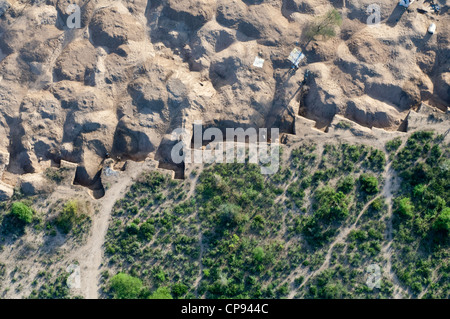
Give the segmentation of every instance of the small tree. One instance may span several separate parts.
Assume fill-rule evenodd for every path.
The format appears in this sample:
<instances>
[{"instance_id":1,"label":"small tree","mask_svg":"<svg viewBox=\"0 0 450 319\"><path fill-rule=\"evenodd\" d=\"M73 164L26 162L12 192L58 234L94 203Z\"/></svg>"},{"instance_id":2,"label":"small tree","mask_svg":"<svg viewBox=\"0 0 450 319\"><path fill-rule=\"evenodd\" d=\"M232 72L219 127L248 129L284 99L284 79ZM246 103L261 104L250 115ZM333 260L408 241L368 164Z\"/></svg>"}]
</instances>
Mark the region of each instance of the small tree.
<instances>
[{"instance_id":1,"label":"small tree","mask_svg":"<svg viewBox=\"0 0 450 319\"><path fill-rule=\"evenodd\" d=\"M336 9L332 9L326 14L318 20L314 22L307 28L306 33L306 37L308 41L314 40L317 36L321 36L326 39L332 37L336 36L336 27L341 26L342 24L342 18L340 14Z\"/></svg>"},{"instance_id":2,"label":"small tree","mask_svg":"<svg viewBox=\"0 0 450 319\"><path fill-rule=\"evenodd\" d=\"M14 216L25 223L31 223L33 218L33 213L32 209L23 203L19 202L16 202L12 204L11 211L12 215Z\"/></svg>"},{"instance_id":3,"label":"small tree","mask_svg":"<svg viewBox=\"0 0 450 319\"><path fill-rule=\"evenodd\" d=\"M119 273L112 277L110 283L110 287L113 293L115 298L120 299L136 299L139 295L142 289L142 281L138 278L129 275L124 273Z\"/></svg>"}]
</instances>

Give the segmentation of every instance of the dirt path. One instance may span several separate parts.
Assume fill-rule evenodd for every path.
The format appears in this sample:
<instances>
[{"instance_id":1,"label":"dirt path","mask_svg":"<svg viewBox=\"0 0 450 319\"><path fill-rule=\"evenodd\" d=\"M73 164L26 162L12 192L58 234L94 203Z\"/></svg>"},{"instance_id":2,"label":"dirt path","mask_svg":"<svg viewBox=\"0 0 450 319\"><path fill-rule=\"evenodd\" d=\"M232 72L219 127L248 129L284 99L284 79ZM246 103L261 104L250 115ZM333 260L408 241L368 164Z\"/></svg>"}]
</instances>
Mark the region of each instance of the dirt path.
<instances>
[{"instance_id":1,"label":"dirt path","mask_svg":"<svg viewBox=\"0 0 450 319\"><path fill-rule=\"evenodd\" d=\"M135 170L121 177L120 181L111 186L106 192L104 197L98 201L100 208L98 213L93 216L91 236L87 239L87 244L81 248L75 259L79 261L81 270L81 294L88 299L97 299L99 296L99 287L100 269L102 264L103 250L103 246L109 223L111 212L116 201L122 197L141 171Z\"/></svg>"},{"instance_id":2,"label":"dirt path","mask_svg":"<svg viewBox=\"0 0 450 319\"><path fill-rule=\"evenodd\" d=\"M198 290L200 282L203 276L203 266L202 261L204 249L203 242L203 234L200 230L199 239L200 252L199 257L199 272L198 276L193 285L195 288L195 293L197 299L198 297Z\"/></svg>"},{"instance_id":3,"label":"dirt path","mask_svg":"<svg viewBox=\"0 0 450 319\"><path fill-rule=\"evenodd\" d=\"M385 276L391 280L397 290L394 294L394 299L402 299L404 295L409 295L402 287L392 268L392 252L391 248L393 237L392 213L393 197L393 189L398 189L398 186L396 178L396 173L391 167L392 161L386 166L385 173L385 184L383 190L383 195L385 198L388 209L387 216L388 220L387 225L386 243L382 248L381 253L383 257L387 262L384 271Z\"/></svg>"}]
</instances>

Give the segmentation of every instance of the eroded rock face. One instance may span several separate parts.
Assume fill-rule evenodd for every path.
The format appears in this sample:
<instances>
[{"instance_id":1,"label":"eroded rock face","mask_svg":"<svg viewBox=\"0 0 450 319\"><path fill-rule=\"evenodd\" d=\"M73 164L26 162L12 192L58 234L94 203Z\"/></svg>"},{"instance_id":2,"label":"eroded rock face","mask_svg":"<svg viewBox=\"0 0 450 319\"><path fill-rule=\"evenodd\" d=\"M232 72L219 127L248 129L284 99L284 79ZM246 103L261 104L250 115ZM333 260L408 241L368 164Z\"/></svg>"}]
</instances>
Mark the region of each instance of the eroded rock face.
<instances>
[{"instance_id":1,"label":"eroded rock face","mask_svg":"<svg viewBox=\"0 0 450 319\"><path fill-rule=\"evenodd\" d=\"M89 29L93 43L97 46L103 46L113 50L129 41L140 41L145 37L144 30L144 26L137 21L132 15L127 12L124 12L116 7L108 7L99 9L95 12L89 25Z\"/></svg>"},{"instance_id":2,"label":"eroded rock face","mask_svg":"<svg viewBox=\"0 0 450 319\"><path fill-rule=\"evenodd\" d=\"M172 20L178 21L182 21L190 28L196 30L203 26L204 24L212 19L215 13L216 7L216 0L189 0L180 2L176 0L168 0L162 12L167 17Z\"/></svg>"},{"instance_id":3,"label":"eroded rock face","mask_svg":"<svg viewBox=\"0 0 450 319\"><path fill-rule=\"evenodd\" d=\"M56 62L54 73L58 80L66 80L82 82L88 82L92 73L95 72L97 60L97 51L87 39L75 41L69 44L59 56Z\"/></svg>"},{"instance_id":4,"label":"eroded rock face","mask_svg":"<svg viewBox=\"0 0 450 319\"><path fill-rule=\"evenodd\" d=\"M139 126L135 124L131 118L125 116L120 120L115 133L113 153L122 158L130 158L136 160L143 160L152 152L156 150L155 145L151 141L156 132L150 128L144 130Z\"/></svg>"},{"instance_id":5,"label":"eroded rock face","mask_svg":"<svg viewBox=\"0 0 450 319\"><path fill-rule=\"evenodd\" d=\"M362 125L397 130L411 108L424 101L445 110L450 100L449 81L450 32L447 27L450 16L442 14L437 22L437 34L424 37L430 18L413 11L395 17L396 2L379 0L382 22L378 27L368 27L366 10L371 1L347 2L346 16L335 38L304 41L304 31L309 24L335 6L341 10L335 1L289 0L191 0L185 1L165 0L151 1L50 0L35 2L25 8L13 3L0 20L0 151L12 159L6 168L16 174L42 172L49 159L57 163L65 160L77 163L76 182L94 188L105 157L142 160L149 156L164 160L169 156L171 145L176 142L170 135L175 128L183 128L190 131L195 120L201 120L205 126L234 127L278 127L288 133L295 117L299 113L318 122L324 129L338 114ZM286 59L294 47L300 47L307 56L297 73L289 73L291 63ZM69 4L77 4L81 9L81 30L68 30ZM307 68L312 72L304 86L300 86ZM264 60L262 68L252 65L256 57Z\"/></svg>"},{"instance_id":6,"label":"eroded rock face","mask_svg":"<svg viewBox=\"0 0 450 319\"><path fill-rule=\"evenodd\" d=\"M436 90L440 98L444 101L446 101L450 103L450 72L445 72L438 76L438 79L436 83Z\"/></svg>"}]
</instances>

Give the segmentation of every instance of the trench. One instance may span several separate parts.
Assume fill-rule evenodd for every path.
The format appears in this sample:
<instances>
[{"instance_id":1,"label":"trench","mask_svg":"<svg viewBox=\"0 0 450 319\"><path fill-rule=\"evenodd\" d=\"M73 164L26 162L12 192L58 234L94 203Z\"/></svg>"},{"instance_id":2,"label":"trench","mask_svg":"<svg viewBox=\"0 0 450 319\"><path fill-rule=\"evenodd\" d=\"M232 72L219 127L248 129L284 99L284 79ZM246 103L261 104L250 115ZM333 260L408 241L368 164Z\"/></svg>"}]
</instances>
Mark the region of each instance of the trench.
<instances>
[{"instance_id":1,"label":"trench","mask_svg":"<svg viewBox=\"0 0 450 319\"><path fill-rule=\"evenodd\" d=\"M74 178L73 185L79 185L87 188L90 190L91 194L94 198L94 199L98 199L102 198L105 194L105 190L101 180L101 176L102 170L101 168L96 174L93 179L90 183L86 182L84 169L82 166L78 166L76 170L75 176Z\"/></svg>"}]
</instances>

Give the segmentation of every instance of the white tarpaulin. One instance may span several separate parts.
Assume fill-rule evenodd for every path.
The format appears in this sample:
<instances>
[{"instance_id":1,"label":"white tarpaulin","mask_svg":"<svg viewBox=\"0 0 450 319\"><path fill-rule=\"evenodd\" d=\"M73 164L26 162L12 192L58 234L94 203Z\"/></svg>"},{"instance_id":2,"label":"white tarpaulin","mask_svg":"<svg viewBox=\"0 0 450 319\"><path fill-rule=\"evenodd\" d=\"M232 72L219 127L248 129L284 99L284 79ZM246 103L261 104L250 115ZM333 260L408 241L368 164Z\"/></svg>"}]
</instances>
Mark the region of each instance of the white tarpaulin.
<instances>
[{"instance_id":1,"label":"white tarpaulin","mask_svg":"<svg viewBox=\"0 0 450 319\"><path fill-rule=\"evenodd\" d=\"M297 68L299 64L302 60L303 60L305 56L302 52L302 51L297 48L294 48L290 54L288 58L289 61L293 63Z\"/></svg>"},{"instance_id":2,"label":"white tarpaulin","mask_svg":"<svg viewBox=\"0 0 450 319\"><path fill-rule=\"evenodd\" d=\"M264 59L261 58L257 56L254 61L253 66L257 67L262 68L264 63Z\"/></svg>"}]
</instances>

